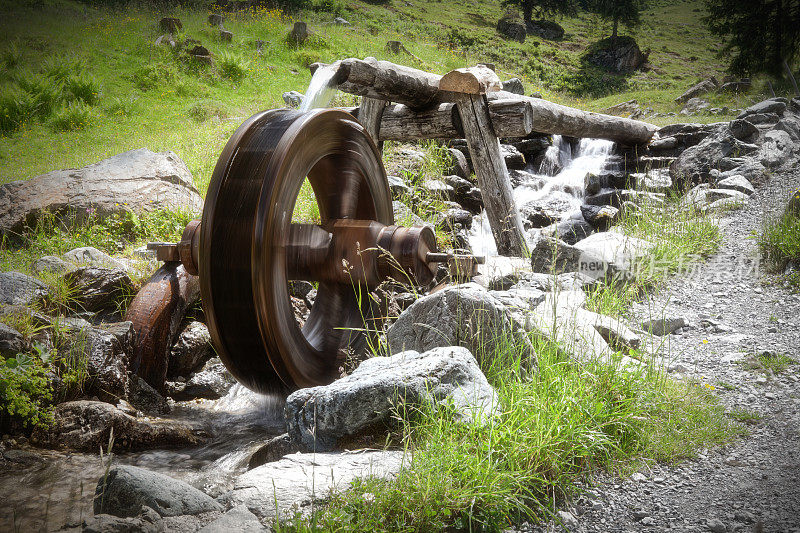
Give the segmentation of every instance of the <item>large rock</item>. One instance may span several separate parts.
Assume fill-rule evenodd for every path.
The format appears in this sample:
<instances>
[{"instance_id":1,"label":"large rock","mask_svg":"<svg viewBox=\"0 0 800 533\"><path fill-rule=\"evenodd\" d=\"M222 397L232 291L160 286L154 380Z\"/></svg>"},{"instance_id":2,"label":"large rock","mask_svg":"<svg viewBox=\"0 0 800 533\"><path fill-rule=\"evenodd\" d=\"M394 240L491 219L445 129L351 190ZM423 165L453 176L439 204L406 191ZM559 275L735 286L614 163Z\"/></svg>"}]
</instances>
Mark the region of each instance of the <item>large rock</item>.
<instances>
[{"instance_id":1,"label":"large rock","mask_svg":"<svg viewBox=\"0 0 800 533\"><path fill-rule=\"evenodd\" d=\"M526 37L526 29L524 24L518 19L511 17L504 17L498 20L496 28L498 32L503 36L520 42L524 42Z\"/></svg>"},{"instance_id":2,"label":"large rock","mask_svg":"<svg viewBox=\"0 0 800 533\"><path fill-rule=\"evenodd\" d=\"M655 245L648 241L632 237L613 231L595 233L575 244L575 248L592 258L598 258L605 269L605 275L617 278L632 279L636 278L636 270L637 262L648 254ZM597 270L591 268L586 273L590 275Z\"/></svg>"},{"instance_id":3,"label":"large rock","mask_svg":"<svg viewBox=\"0 0 800 533\"><path fill-rule=\"evenodd\" d=\"M426 352L406 351L387 357L374 357L366 360L351 374L328 385L297 390L287 398L285 408L288 432L291 439L304 445L307 450L327 451L335 448L342 439L362 436L365 431L391 427L393 418L406 412L411 413L427 405L450 404L466 420L486 419L499 408L497 395L487 381L472 354L465 348L452 346L432 349Z\"/></svg>"},{"instance_id":4,"label":"large rock","mask_svg":"<svg viewBox=\"0 0 800 533\"><path fill-rule=\"evenodd\" d=\"M85 311L91 312L110 311L115 311L121 299L133 293L134 289L133 282L125 270L117 268L112 269L93 267L89 266L77 269L67 273L64 277L67 284L74 292L74 296L68 304L75 310L80 312Z\"/></svg>"},{"instance_id":5,"label":"large rock","mask_svg":"<svg viewBox=\"0 0 800 533\"><path fill-rule=\"evenodd\" d=\"M214 521L200 529L197 533L216 533L225 532L248 533L257 533L270 531L260 523L259 518L249 511L245 505L238 505L225 513L220 517Z\"/></svg>"},{"instance_id":6,"label":"large rock","mask_svg":"<svg viewBox=\"0 0 800 533\"><path fill-rule=\"evenodd\" d=\"M696 114L710 107L710 103L706 100L699 98L690 98L685 104L680 112L683 116L684 115Z\"/></svg>"},{"instance_id":7,"label":"large rock","mask_svg":"<svg viewBox=\"0 0 800 533\"><path fill-rule=\"evenodd\" d=\"M755 141L759 135L759 130L754 124L744 119L736 119L730 122L729 129L732 135L737 139L741 141L750 143Z\"/></svg>"},{"instance_id":8,"label":"large rock","mask_svg":"<svg viewBox=\"0 0 800 533\"><path fill-rule=\"evenodd\" d=\"M296 512L310 511L312 503L328 499L332 493L347 490L356 479L365 477L380 478L390 478L400 470L409 460L402 451L361 450L354 452L301 453L287 455L279 461L268 463L247 472L236 479L232 490L218 498L226 506L235 506L243 504L258 517L265 521L294 517Z\"/></svg>"},{"instance_id":9,"label":"large rock","mask_svg":"<svg viewBox=\"0 0 800 533\"><path fill-rule=\"evenodd\" d=\"M760 102L749 107L737 116L738 119L746 118L751 115L762 114L773 114L782 115L787 107L787 103L786 99L780 98L774 98Z\"/></svg>"},{"instance_id":10,"label":"large rock","mask_svg":"<svg viewBox=\"0 0 800 533\"><path fill-rule=\"evenodd\" d=\"M564 28L555 22L543 19L541 20L536 20L526 21L525 25L527 32L547 40L559 40L563 38L565 32Z\"/></svg>"},{"instance_id":11,"label":"large rock","mask_svg":"<svg viewBox=\"0 0 800 533\"><path fill-rule=\"evenodd\" d=\"M596 65L609 70L620 73L633 71L638 69L647 62L647 56L641 52L636 42L632 37L624 36L617 37L615 46L612 46L611 38L607 38L597 43L593 51L589 52L586 56L586 60Z\"/></svg>"},{"instance_id":12,"label":"large rock","mask_svg":"<svg viewBox=\"0 0 800 533\"><path fill-rule=\"evenodd\" d=\"M113 402L128 395L128 356L132 351L134 336L132 323L128 322L104 325L102 330L80 320L61 319L58 324L65 329L64 336L56 346L60 357L82 360L86 362L87 379L84 385L84 392L97 395L101 399Z\"/></svg>"},{"instance_id":13,"label":"large rock","mask_svg":"<svg viewBox=\"0 0 800 533\"><path fill-rule=\"evenodd\" d=\"M212 357L214 353L208 328L202 323L195 320L182 325L178 333L177 338L170 351L167 377L171 379L180 376L187 377L201 368L204 363Z\"/></svg>"},{"instance_id":14,"label":"large rock","mask_svg":"<svg viewBox=\"0 0 800 533\"><path fill-rule=\"evenodd\" d=\"M82 266L90 266L109 269L118 269L127 270L124 264L105 253L93 247L80 247L69 251L62 255L62 259L67 262Z\"/></svg>"},{"instance_id":15,"label":"large rock","mask_svg":"<svg viewBox=\"0 0 800 533\"><path fill-rule=\"evenodd\" d=\"M732 175L718 181L716 187L719 189L731 189L751 196L755 191L751 183L741 175Z\"/></svg>"},{"instance_id":16,"label":"large rock","mask_svg":"<svg viewBox=\"0 0 800 533\"><path fill-rule=\"evenodd\" d=\"M490 364L494 356L500 351L507 350L513 346L531 348L527 338L502 304L494 298L482 286L473 283L448 287L419 299L405 310L387 332L387 340L392 354L410 350L425 352L437 347L462 346L474 354L482 365Z\"/></svg>"},{"instance_id":17,"label":"large rock","mask_svg":"<svg viewBox=\"0 0 800 533\"><path fill-rule=\"evenodd\" d=\"M683 94L675 99L675 103L685 103L691 99L716 89L719 85L716 79L712 75L711 77L701 81L691 87Z\"/></svg>"},{"instance_id":18,"label":"large rock","mask_svg":"<svg viewBox=\"0 0 800 533\"><path fill-rule=\"evenodd\" d=\"M520 216L523 222L525 229L534 228L541 228L557 222L568 215L573 208L572 204L569 200L559 197L547 197L541 199L533 200L525 203L519 208Z\"/></svg>"},{"instance_id":19,"label":"large rock","mask_svg":"<svg viewBox=\"0 0 800 533\"><path fill-rule=\"evenodd\" d=\"M780 130L774 130L767 132L764 136L764 140L759 155L759 160L765 167L770 168L778 167L788 160L794 150L797 148L791 137L786 131Z\"/></svg>"},{"instance_id":20,"label":"large rock","mask_svg":"<svg viewBox=\"0 0 800 533\"><path fill-rule=\"evenodd\" d=\"M0 272L0 306L5 305L16 305L27 306L45 297L48 293L48 288L44 283L37 279L15 271L9 272Z\"/></svg>"},{"instance_id":21,"label":"large rock","mask_svg":"<svg viewBox=\"0 0 800 533\"><path fill-rule=\"evenodd\" d=\"M719 163L722 159L733 155L738 156L750 154L758 150L756 145L744 143L734 137L729 128L726 126L718 128L697 145L688 148L670 165L670 173L673 180L679 184L698 183L707 181L711 170L718 168Z\"/></svg>"},{"instance_id":22,"label":"large rock","mask_svg":"<svg viewBox=\"0 0 800 533\"><path fill-rule=\"evenodd\" d=\"M112 429L114 437L114 451L188 447L198 445L200 440L191 427L178 423L149 418L141 419L128 415L112 405L104 402L84 400L59 403L54 410L54 422L50 428L36 430L32 436L36 443L49 447L96 453L100 449L107 449Z\"/></svg>"},{"instance_id":23,"label":"large rock","mask_svg":"<svg viewBox=\"0 0 800 533\"><path fill-rule=\"evenodd\" d=\"M140 213L164 210L187 210L198 212L202 209L202 198L193 183L192 176L184 162L172 152L153 153L145 148L123 153L80 169L58 170L23 181L17 181L0 186L0 233L19 232L26 226L32 226L44 211L55 212L66 223L83 222L92 212L101 219L113 213L135 212Z\"/></svg>"},{"instance_id":24,"label":"large rock","mask_svg":"<svg viewBox=\"0 0 800 533\"><path fill-rule=\"evenodd\" d=\"M590 258L574 246L554 238L543 235L538 235L530 249L531 255L531 265L533 272L548 274L570 272L582 272L586 267L587 258L593 264L595 259L599 262L599 258Z\"/></svg>"},{"instance_id":25,"label":"large rock","mask_svg":"<svg viewBox=\"0 0 800 533\"><path fill-rule=\"evenodd\" d=\"M199 490L184 482L165 475L128 465L116 465L98 482L94 501L94 513L125 517L137 516L145 506L155 510L161 517L199 514L205 512L222 510L222 506L212 498Z\"/></svg>"},{"instance_id":26,"label":"large rock","mask_svg":"<svg viewBox=\"0 0 800 533\"><path fill-rule=\"evenodd\" d=\"M26 350L27 344L23 336L15 329L5 324L0 323L0 356L7 357L11 357Z\"/></svg>"},{"instance_id":27,"label":"large rock","mask_svg":"<svg viewBox=\"0 0 800 533\"><path fill-rule=\"evenodd\" d=\"M702 212L708 211L712 205L721 200L728 200L727 204L731 202L745 204L748 199L748 194L732 188L712 188L707 184L700 184L692 189L682 198L680 203L682 207ZM715 206L722 207L722 204Z\"/></svg>"},{"instance_id":28,"label":"large rock","mask_svg":"<svg viewBox=\"0 0 800 533\"><path fill-rule=\"evenodd\" d=\"M593 232L594 228L582 218L569 218L563 221L545 228L541 230L542 235L552 237L560 240L568 244L572 245L585 238Z\"/></svg>"},{"instance_id":29,"label":"large rock","mask_svg":"<svg viewBox=\"0 0 800 533\"><path fill-rule=\"evenodd\" d=\"M168 382L167 389L170 396L174 399L180 401L202 398L207 399L217 399L227 394L236 381L218 358L211 358L200 371L195 373L185 382Z\"/></svg>"}]
</instances>

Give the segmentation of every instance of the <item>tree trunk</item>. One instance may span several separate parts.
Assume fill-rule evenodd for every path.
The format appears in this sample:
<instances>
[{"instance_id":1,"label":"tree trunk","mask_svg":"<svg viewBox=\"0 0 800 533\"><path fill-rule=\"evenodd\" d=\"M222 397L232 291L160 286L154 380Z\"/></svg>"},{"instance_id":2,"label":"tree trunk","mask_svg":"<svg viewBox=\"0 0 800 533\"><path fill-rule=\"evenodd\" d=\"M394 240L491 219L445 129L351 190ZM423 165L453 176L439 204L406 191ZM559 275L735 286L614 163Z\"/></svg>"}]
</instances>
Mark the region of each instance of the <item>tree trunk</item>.
<instances>
[{"instance_id":1,"label":"tree trunk","mask_svg":"<svg viewBox=\"0 0 800 533\"><path fill-rule=\"evenodd\" d=\"M533 8L531 0L523 0L521 3L523 13L523 17L526 27L526 31L528 24L532 22L532 14Z\"/></svg>"},{"instance_id":2,"label":"tree trunk","mask_svg":"<svg viewBox=\"0 0 800 533\"><path fill-rule=\"evenodd\" d=\"M619 20L618 15L615 15L613 21L613 28L612 32L611 45L612 49L616 48L616 44L618 33L618 24Z\"/></svg>"}]
</instances>

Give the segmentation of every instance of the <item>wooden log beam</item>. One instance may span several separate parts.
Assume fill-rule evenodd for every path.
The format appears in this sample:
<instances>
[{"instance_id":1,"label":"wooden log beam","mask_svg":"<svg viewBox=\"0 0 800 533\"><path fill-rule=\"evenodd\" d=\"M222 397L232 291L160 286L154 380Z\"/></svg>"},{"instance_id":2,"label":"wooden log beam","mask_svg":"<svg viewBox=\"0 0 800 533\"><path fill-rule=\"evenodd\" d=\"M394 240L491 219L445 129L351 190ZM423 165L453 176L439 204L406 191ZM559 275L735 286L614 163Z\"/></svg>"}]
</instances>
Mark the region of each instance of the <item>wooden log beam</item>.
<instances>
[{"instance_id":1,"label":"wooden log beam","mask_svg":"<svg viewBox=\"0 0 800 533\"><path fill-rule=\"evenodd\" d=\"M499 91L487 94L491 106L498 102L520 100L530 103L533 111L531 131L548 134L555 134L583 138L594 138L605 139L624 144L647 144L659 128L654 125L640 121L580 110L541 99L522 96L503 91Z\"/></svg>"},{"instance_id":2,"label":"wooden log beam","mask_svg":"<svg viewBox=\"0 0 800 533\"><path fill-rule=\"evenodd\" d=\"M379 134L381 127L381 120L384 109L388 104L385 100L381 100L367 97L363 97L358 114L358 118L368 134L372 137L381 153L383 148L383 142L379 138Z\"/></svg>"},{"instance_id":3,"label":"wooden log beam","mask_svg":"<svg viewBox=\"0 0 800 533\"><path fill-rule=\"evenodd\" d=\"M491 91L488 86L483 89L488 98L496 133L501 137L525 136L531 132L606 139L628 145L647 144L658 127L641 121L584 111L536 98L522 96L502 91ZM449 112L450 108L443 108L440 104L453 102L455 93L442 90L439 86L442 76L372 58L361 60L352 58L338 62L334 81L340 90L350 93L403 104L413 111L433 113L440 112ZM437 133L428 138L449 138L453 130L437 119L437 124L430 128ZM466 87L463 83L470 83L461 76L466 69L459 69L457 75L449 72L451 88ZM507 121L515 117L518 108L527 114L521 118L523 126L519 124L508 125ZM511 100L529 102L530 111L523 105L507 102ZM384 120L393 112L391 107L384 112ZM394 109L398 113L402 110L406 119L411 115L404 110ZM527 133L517 134L526 130L529 118L531 127ZM313 71L323 64L317 63L311 66ZM404 139L424 138L413 136ZM416 128L411 127L412 136ZM392 139L402 139L393 135Z\"/></svg>"}]
</instances>

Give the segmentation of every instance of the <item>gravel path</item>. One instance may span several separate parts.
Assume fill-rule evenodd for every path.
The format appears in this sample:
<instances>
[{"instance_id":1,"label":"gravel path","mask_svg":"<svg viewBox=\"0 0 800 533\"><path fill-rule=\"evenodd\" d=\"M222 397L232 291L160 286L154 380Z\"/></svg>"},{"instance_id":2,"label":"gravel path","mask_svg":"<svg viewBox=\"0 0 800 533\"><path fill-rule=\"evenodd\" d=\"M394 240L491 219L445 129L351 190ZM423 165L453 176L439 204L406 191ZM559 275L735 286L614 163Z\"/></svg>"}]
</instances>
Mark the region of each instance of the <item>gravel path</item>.
<instances>
[{"instance_id":1,"label":"gravel path","mask_svg":"<svg viewBox=\"0 0 800 533\"><path fill-rule=\"evenodd\" d=\"M795 365L777 376L747 369L740 362L750 354L770 351L800 360L800 296L774 283L765 283L765 273L752 266L758 263L757 244L750 236L759 231L765 215L781 212L792 190L800 185L800 165L776 175L750 199L748 206L721 219L725 240L719 252L689 275L671 280L668 289L632 308L631 316L640 319L668 316L684 317L690 324L677 334L667 337L673 359L668 363L674 378L694 377L716 387L715 391L728 409L743 409L763 416L748 427L750 435L726 447L701 451L700 457L673 466L657 465L624 479L604 475L583 487L584 494L563 505L560 515L567 530L578 532L652 531L696 531L720 533L737 531L800 532L800 367ZM563 527L553 522L534 531L559 531Z\"/></svg>"}]
</instances>

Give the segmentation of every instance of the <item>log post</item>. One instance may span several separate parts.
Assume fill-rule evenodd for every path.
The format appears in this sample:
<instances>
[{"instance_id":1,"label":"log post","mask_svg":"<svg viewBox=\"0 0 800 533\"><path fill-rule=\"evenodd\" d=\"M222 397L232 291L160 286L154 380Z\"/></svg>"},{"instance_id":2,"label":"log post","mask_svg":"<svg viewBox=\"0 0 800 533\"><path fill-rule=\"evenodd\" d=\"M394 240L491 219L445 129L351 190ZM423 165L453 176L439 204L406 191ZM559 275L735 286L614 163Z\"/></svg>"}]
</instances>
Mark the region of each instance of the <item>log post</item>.
<instances>
[{"instance_id":1,"label":"log post","mask_svg":"<svg viewBox=\"0 0 800 533\"><path fill-rule=\"evenodd\" d=\"M388 103L387 101L364 96L362 100L358 113L358 119L364 127L367 133L372 137L378 148L379 152L383 152L383 142L380 138L381 121L384 110Z\"/></svg>"},{"instance_id":2,"label":"log post","mask_svg":"<svg viewBox=\"0 0 800 533\"><path fill-rule=\"evenodd\" d=\"M468 69L458 69L443 76L439 84L439 90L449 92L457 106L468 148L478 181L487 215L499 254L522 257L528 256L528 251L520 216L514 202L506 165L500 151L500 143L492 124L486 93L501 88L500 82L495 73L485 67L480 66Z\"/></svg>"}]
</instances>

